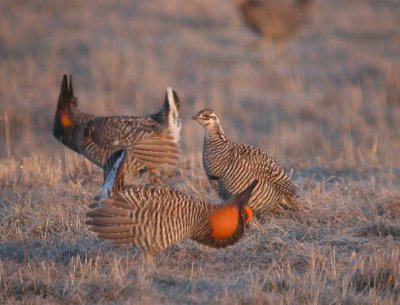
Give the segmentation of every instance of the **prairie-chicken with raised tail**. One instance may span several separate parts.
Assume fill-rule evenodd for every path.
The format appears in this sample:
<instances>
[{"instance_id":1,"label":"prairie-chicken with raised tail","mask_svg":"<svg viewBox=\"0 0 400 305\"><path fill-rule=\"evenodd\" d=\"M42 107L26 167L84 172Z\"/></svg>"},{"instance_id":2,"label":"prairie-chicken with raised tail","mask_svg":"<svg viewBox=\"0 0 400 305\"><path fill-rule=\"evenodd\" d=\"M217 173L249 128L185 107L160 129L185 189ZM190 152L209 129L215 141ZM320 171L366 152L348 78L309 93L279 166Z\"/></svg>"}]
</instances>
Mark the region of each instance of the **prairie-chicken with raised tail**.
<instances>
[{"instance_id":1,"label":"prairie-chicken with raised tail","mask_svg":"<svg viewBox=\"0 0 400 305\"><path fill-rule=\"evenodd\" d=\"M314 0L297 0L293 3L289 3L278 1L265 1L243 0L236 0L246 23L257 33L263 36L266 41L280 42L295 35L305 23L313 5Z\"/></svg>"},{"instance_id":2,"label":"prairie-chicken with raised tail","mask_svg":"<svg viewBox=\"0 0 400 305\"><path fill-rule=\"evenodd\" d=\"M179 143L181 124L179 117L180 101L175 91L168 87L166 93L165 100L160 111L153 114L139 117L131 116L111 116L105 117L86 114L78 109L77 99L74 95L71 76L68 84L68 78L64 74L53 126L53 135L62 143L74 151L84 156L97 165L103 167L107 159L116 151L122 149L127 149L126 169L130 179L147 169L157 169L164 165L175 165L179 155Z\"/></svg>"},{"instance_id":3,"label":"prairie-chicken with raised tail","mask_svg":"<svg viewBox=\"0 0 400 305\"><path fill-rule=\"evenodd\" d=\"M137 246L143 250L148 263L152 264L153 257L180 240L191 239L208 246L216 248L226 247L235 243L243 236L246 225L252 218L252 211L246 205L252 191L258 182L254 180L244 191L222 204L211 204L197 199L168 187L154 184L132 186L125 186L123 182L124 166L126 159L126 150L120 150L113 154L108 161L109 165L105 167L107 174L99 200L90 205L91 211L87 213L88 222L91 231L96 232L99 238L107 239L118 244L130 243Z\"/></svg>"},{"instance_id":4,"label":"prairie-chicken with raised tail","mask_svg":"<svg viewBox=\"0 0 400 305\"><path fill-rule=\"evenodd\" d=\"M205 172L210 183L222 199L226 200L238 193L246 189L255 178L259 181L249 200L248 206L255 212L277 211L281 208L292 208L294 204L293 198L296 191L296 187L285 172L272 157L262 150L246 145L233 142L226 137L218 117L214 111L210 109L205 109L200 111L191 118L201 124L205 130L203 150L203 164Z\"/></svg>"}]
</instances>

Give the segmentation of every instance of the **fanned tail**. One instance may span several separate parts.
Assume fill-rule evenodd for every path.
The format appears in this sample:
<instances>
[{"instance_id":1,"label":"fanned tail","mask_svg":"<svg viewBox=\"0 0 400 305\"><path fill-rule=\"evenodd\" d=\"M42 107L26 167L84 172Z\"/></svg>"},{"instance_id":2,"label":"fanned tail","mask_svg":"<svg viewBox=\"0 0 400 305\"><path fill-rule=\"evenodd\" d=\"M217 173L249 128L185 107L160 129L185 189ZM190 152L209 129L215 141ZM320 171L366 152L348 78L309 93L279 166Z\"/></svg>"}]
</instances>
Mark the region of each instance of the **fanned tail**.
<instances>
[{"instance_id":1,"label":"fanned tail","mask_svg":"<svg viewBox=\"0 0 400 305\"><path fill-rule=\"evenodd\" d=\"M135 219L134 207L126 202L112 199L104 199L100 201L96 202L89 206L93 209L85 215L90 219L85 223L90 225L89 229L97 234L99 238L106 239L118 244L129 243L135 243L136 239L141 236L146 232L146 226Z\"/></svg>"},{"instance_id":2,"label":"fanned tail","mask_svg":"<svg viewBox=\"0 0 400 305\"><path fill-rule=\"evenodd\" d=\"M153 137L145 139L141 141L132 147L132 151L137 159L151 167L157 168L161 165L176 165L177 159L178 161L180 151L178 143L175 140L172 135L163 135L160 137Z\"/></svg>"}]
</instances>

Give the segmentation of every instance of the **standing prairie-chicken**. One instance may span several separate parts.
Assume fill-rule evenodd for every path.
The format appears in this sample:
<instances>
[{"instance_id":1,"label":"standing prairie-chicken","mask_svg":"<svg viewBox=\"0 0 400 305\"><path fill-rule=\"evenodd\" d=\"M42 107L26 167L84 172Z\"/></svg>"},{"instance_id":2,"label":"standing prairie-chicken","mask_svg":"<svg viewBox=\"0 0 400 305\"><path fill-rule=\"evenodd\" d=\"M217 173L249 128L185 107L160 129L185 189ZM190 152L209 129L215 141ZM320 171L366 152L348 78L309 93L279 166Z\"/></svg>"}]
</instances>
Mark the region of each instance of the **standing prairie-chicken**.
<instances>
[{"instance_id":1,"label":"standing prairie-chicken","mask_svg":"<svg viewBox=\"0 0 400 305\"><path fill-rule=\"evenodd\" d=\"M126 167L130 178L134 177L146 169L156 169L164 165L174 165L179 156L179 143L181 124L179 117L180 102L175 91L168 87L163 105L159 112L139 117L131 116L111 116L105 117L86 114L78 109L77 99L74 95L71 76L68 84L68 78L64 74L53 126L53 135L63 144L74 151L84 156L97 165L103 167L107 159L116 151L120 149L127 149Z\"/></svg>"},{"instance_id":2,"label":"standing prairie-chicken","mask_svg":"<svg viewBox=\"0 0 400 305\"><path fill-rule=\"evenodd\" d=\"M124 186L123 177L126 159L126 150L121 150L114 153L109 159L105 167L107 176L99 199L90 206L92 210L87 215L91 231L96 232L99 238L108 239L117 244L129 243L137 246L144 251L147 262L151 264L154 256L181 240L191 239L208 246L216 248L226 247L235 243L243 236L246 224L252 219L252 210L245 206L258 181L254 181L244 191L222 204L212 204L198 200L181 192L172 189L168 187L155 184L128 186Z\"/></svg>"},{"instance_id":3,"label":"standing prairie-chicken","mask_svg":"<svg viewBox=\"0 0 400 305\"><path fill-rule=\"evenodd\" d=\"M266 41L280 42L296 34L306 21L307 17L310 13L314 0L295 0L295 3L289 3L278 1L267 0L267 2L263 1L245 0L237 0L240 9L246 23L257 33L263 36Z\"/></svg>"},{"instance_id":4,"label":"standing prairie-chicken","mask_svg":"<svg viewBox=\"0 0 400 305\"><path fill-rule=\"evenodd\" d=\"M226 200L232 196L246 189L251 182L255 179L259 181L249 200L248 206L255 212L261 212L277 210L282 207L293 207L296 188L285 172L277 163L274 159L265 152L259 149L247 145L236 143L226 138L225 133L214 110L209 109L205 109L200 111L195 115L192 118L205 128L205 132L203 150L203 165L209 181L212 186L218 193L221 198Z\"/></svg>"}]
</instances>

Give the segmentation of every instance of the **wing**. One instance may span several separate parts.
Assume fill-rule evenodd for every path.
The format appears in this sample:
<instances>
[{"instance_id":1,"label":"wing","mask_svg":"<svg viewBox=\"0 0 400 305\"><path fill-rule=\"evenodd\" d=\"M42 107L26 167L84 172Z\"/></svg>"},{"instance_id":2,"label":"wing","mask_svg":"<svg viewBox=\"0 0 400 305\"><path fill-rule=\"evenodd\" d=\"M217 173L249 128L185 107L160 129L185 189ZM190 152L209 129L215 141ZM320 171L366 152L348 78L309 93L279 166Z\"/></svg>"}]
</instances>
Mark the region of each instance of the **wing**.
<instances>
[{"instance_id":1,"label":"wing","mask_svg":"<svg viewBox=\"0 0 400 305\"><path fill-rule=\"evenodd\" d=\"M133 153L136 159L146 164L150 167L156 167L162 164L175 165L177 160L178 160L180 151L179 146L174 140L172 136L164 134L160 136L154 136L143 139L136 144L131 147L130 153Z\"/></svg>"},{"instance_id":2,"label":"wing","mask_svg":"<svg viewBox=\"0 0 400 305\"><path fill-rule=\"evenodd\" d=\"M91 123L93 129L92 138L96 144L108 149L114 149L129 148L137 143L141 140L148 137L157 136L164 133L163 126L149 117L142 117L144 118L134 117L115 116L113 117L96 117Z\"/></svg>"},{"instance_id":3,"label":"wing","mask_svg":"<svg viewBox=\"0 0 400 305\"><path fill-rule=\"evenodd\" d=\"M249 168L253 172L255 177L261 177L265 179L277 190L281 192L293 196L296 192L296 187L284 170L272 157L265 152L259 149L246 145L240 144L236 144L238 145L234 148L239 160L244 163L244 167Z\"/></svg>"},{"instance_id":4,"label":"wing","mask_svg":"<svg viewBox=\"0 0 400 305\"><path fill-rule=\"evenodd\" d=\"M171 135L167 134L162 125L148 117L139 118L133 117L98 117L93 120L86 130L90 131L87 135L95 144L104 149L115 151L121 149L127 149L129 155L131 155L138 161L145 164L150 167L156 167L162 164L175 165L180 153L179 145Z\"/></svg>"}]
</instances>

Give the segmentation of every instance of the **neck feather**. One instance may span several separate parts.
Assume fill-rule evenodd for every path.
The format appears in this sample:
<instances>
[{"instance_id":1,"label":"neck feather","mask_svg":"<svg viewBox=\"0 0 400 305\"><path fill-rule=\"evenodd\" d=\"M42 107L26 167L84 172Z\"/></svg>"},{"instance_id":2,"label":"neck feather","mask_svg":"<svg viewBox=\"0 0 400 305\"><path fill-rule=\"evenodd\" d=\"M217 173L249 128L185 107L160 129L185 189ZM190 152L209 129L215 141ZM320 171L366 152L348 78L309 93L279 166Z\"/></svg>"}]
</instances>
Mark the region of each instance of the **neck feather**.
<instances>
[{"instance_id":1,"label":"neck feather","mask_svg":"<svg viewBox=\"0 0 400 305\"><path fill-rule=\"evenodd\" d=\"M224 141L227 141L224 130L221 124L217 123L207 126L206 127L206 131L205 136L215 138L215 137L219 138Z\"/></svg>"}]
</instances>

